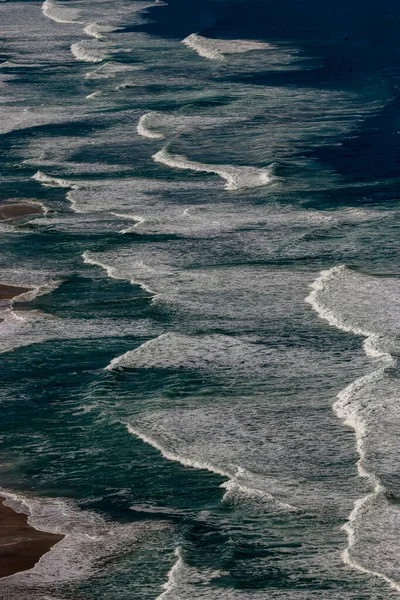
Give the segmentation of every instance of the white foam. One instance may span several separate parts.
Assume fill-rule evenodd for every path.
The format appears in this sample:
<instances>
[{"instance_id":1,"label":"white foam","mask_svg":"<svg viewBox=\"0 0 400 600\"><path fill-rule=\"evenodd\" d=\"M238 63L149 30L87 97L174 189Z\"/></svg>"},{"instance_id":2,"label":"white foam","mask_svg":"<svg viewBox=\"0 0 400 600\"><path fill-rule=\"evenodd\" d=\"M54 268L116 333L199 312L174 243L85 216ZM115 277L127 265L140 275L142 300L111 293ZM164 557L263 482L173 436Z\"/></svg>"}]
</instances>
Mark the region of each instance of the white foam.
<instances>
[{"instance_id":1,"label":"white foam","mask_svg":"<svg viewBox=\"0 0 400 600\"><path fill-rule=\"evenodd\" d=\"M152 156L153 160L174 168L185 169L198 172L213 173L218 175L226 181L225 189L230 190L234 190L246 188L253 188L267 185L273 180L271 167L265 168L260 168L244 166L222 165L211 165L189 160L186 157L169 153L166 148L164 148Z\"/></svg>"},{"instance_id":2,"label":"white foam","mask_svg":"<svg viewBox=\"0 0 400 600\"><path fill-rule=\"evenodd\" d=\"M79 18L79 10L66 6L63 2L59 2L56 0L46 0L42 5L42 11L45 16L54 21L58 23L80 23Z\"/></svg>"},{"instance_id":3,"label":"white foam","mask_svg":"<svg viewBox=\"0 0 400 600\"><path fill-rule=\"evenodd\" d=\"M363 558L354 556L359 539L362 535L369 513L375 503L386 504L385 489L380 479L371 469L371 460L366 457L370 452L379 457L382 452L381 445L390 452L390 435L385 423L389 416L390 397L384 391L382 413L379 413L381 400L378 389L385 381L385 367L358 379L339 393L333 408L340 419L355 432L357 452L359 456L357 463L358 475L369 482L372 491L354 502L353 508L343 529L347 535L347 545L342 554L342 559L345 564L358 571L384 580L393 589L400 592L400 582L374 567L368 568L363 562L368 561L368 556ZM366 337L363 346L365 353L372 358L379 359L383 357L395 364L388 349L390 342L381 335L381 330L388 331L386 313L383 318L378 318L375 311L371 312L371 307L379 307L370 302L375 299L377 287L379 297L387 286L387 281L383 283L377 278L373 282L365 276L353 273L342 265L321 273L319 277L311 286L313 291L306 299L321 317L331 325L343 330ZM349 280L353 284L350 288L352 295L349 313L347 297L343 294L342 303L338 303L332 291L336 286L341 291L349 291ZM379 564L379 538L373 541L375 548L370 548ZM375 533L384 537L388 532L379 527ZM398 415L395 410L392 421L396 422ZM378 448L373 447L376 436L378 440ZM393 289L387 296L393 301ZM382 418L384 431L380 432ZM390 320L394 317L390 308ZM365 327L363 323L369 323L369 327ZM368 539L368 547L373 543Z\"/></svg>"},{"instance_id":4,"label":"white foam","mask_svg":"<svg viewBox=\"0 0 400 600\"><path fill-rule=\"evenodd\" d=\"M105 47L97 46L89 42L84 41L72 44L70 49L74 57L78 60L95 63L103 62L108 57L108 52Z\"/></svg>"},{"instance_id":5,"label":"white foam","mask_svg":"<svg viewBox=\"0 0 400 600\"><path fill-rule=\"evenodd\" d=\"M101 262L96 258L94 258L92 254L86 251L82 254L83 262L86 264L94 265L99 267L105 270L108 276L113 279L127 279L123 276L120 276L117 269ZM146 284L139 280L133 279L129 281L134 285L139 285L143 289L149 293L153 295L154 293Z\"/></svg>"},{"instance_id":6,"label":"white foam","mask_svg":"<svg viewBox=\"0 0 400 600\"><path fill-rule=\"evenodd\" d=\"M206 470L228 479L227 482L222 483L220 487L226 489L221 502L240 501L242 500L265 504L278 510L289 511L296 511L297 509L292 505L279 501L264 489L253 487L248 483L256 483L253 478L249 477L250 473L245 469L241 467L236 467L232 470L222 468L204 460L182 456L169 450L153 436L140 430L128 423L126 426L129 432L159 451L164 458L170 461L179 463L186 467L202 470Z\"/></svg>"},{"instance_id":7,"label":"white foam","mask_svg":"<svg viewBox=\"0 0 400 600\"><path fill-rule=\"evenodd\" d=\"M309 303L322 319L326 320L330 325L347 332L366 337L363 348L368 356L375 357L391 358L387 350L382 348L382 333L387 331L386 316L383 314L383 319L379 319L376 312L372 318L368 312L365 319L363 319L363 308L367 309L371 303L372 295L368 299L368 294L373 291L371 287L371 282L367 277L351 272L344 264L321 272L319 276L310 286L312 290L305 300ZM344 294L341 305L332 294L333 289L336 296L341 290L352 295L347 303ZM376 283L379 297L379 283L376 279ZM379 298L377 298L377 309L379 306ZM358 300L357 292L361 301L361 305ZM394 320L392 315L390 321Z\"/></svg>"},{"instance_id":8,"label":"white foam","mask_svg":"<svg viewBox=\"0 0 400 600\"><path fill-rule=\"evenodd\" d=\"M204 569L200 570L193 567L189 567L185 562L182 555L182 549L178 547L175 551L176 562L173 565L167 575L167 580L162 586L163 592L155 600L166 600L169 598L179 600L185 598L189 598L198 597L195 588L200 589L208 584L212 583L212 580L217 579L226 573L221 571L210 569ZM180 596L183 590L185 596ZM208 598L208 594L205 590L204 592ZM202 591L199 595L203 596Z\"/></svg>"},{"instance_id":9,"label":"white foam","mask_svg":"<svg viewBox=\"0 0 400 600\"><path fill-rule=\"evenodd\" d=\"M363 573L383 579L393 589L400 592L400 582L396 581L380 571L368 569L352 556L352 551L358 540L357 532L369 505L373 503L379 498L385 503L385 489L377 476L369 471L365 465L366 455L365 443L370 434L369 430L375 423L366 423L364 414L365 410L366 397L370 392L370 388L383 379L385 370L381 369L355 381L344 390L338 394L338 399L334 405L334 409L339 418L343 419L345 424L354 429L356 437L356 444L359 457L357 464L359 476L368 479L374 490L362 498L356 500L347 522L342 528L347 533L348 544L342 554L343 563Z\"/></svg>"},{"instance_id":10,"label":"white foam","mask_svg":"<svg viewBox=\"0 0 400 600\"><path fill-rule=\"evenodd\" d=\"M142 70L142 67L133 65L121 64L116 62L110 61L101 65L92 71L85 74L85 79L107 79L114 78L121 74L130 73Z\"/></svg>"},{"instance_id":11,"label":"white foam","mask_svg":"<svg viewBox=\"0 0 400 600\"><path fill-rule=\"evenodd\" d=\"M50 176L43 172L39 170L31 178L39 182L45 186L52 187L71 188L75 187L73 183L67 180Z\"/></svg>"},{"instance_id":12,"label":"white foam","mask_svg":"<svg viewBox=\"0 0 400 600\"><path fill-rule=\"evenodd\" d=\"M89 23L83 30L87 35L101 41L105 39L104 33L111 33L120 29L121 28L111 26L103 25L96 23Z\"/></svg>"},{"instance_id":13,"label":"white foam","mask_svg":"<svg viewBox=\"0 0 400 600\"><path fill-rule=\"evenodd\" d=\"M108 370L126 368L177 368L212 370L230 369L252 371L260 369L268 363L274 361L273 351L258 344L248 342L233 337L221 335L189 336L170 332L144 343L138 348L112 360L106 369Z\"/></svg>"},{"instance_id":14,"label":"white foam","mask_svg":"<svg viewBox=\"0 0 400 600\"><path fill-rule=\"evenodd\" d=\"M147 138L154 139L163 139L165 135L152 131L148 126L148 122L151 118L153 114L152 113L148 113L141 116L138 123L137 128L138 133L142 136Z\"/></svg>"},{"instance_id":15,"label":"white foam","mask_svg":"<svg viewBox=\"0 0 400 600\"><path fill-rule=\"evenodd\" d=\"M262 42L257 42L246 40L223 40L206 38L197 34L191 34L181 42L193 50L194 50L202 57L214 60L225 60L224 54L230 54L243 53L258 50L270 50L275 48L269 44Z\"/></svg>"},{"instance_id":16,"label":"white foam","mask_svg":"<svg viewBox=\"0 0 400 600\"><path fill-rule=\"evenodd\" d=\"M102 91L96 91L86 96L86 99L92 99L98 97L102 95Z\"/></svg>"}]
</instances>

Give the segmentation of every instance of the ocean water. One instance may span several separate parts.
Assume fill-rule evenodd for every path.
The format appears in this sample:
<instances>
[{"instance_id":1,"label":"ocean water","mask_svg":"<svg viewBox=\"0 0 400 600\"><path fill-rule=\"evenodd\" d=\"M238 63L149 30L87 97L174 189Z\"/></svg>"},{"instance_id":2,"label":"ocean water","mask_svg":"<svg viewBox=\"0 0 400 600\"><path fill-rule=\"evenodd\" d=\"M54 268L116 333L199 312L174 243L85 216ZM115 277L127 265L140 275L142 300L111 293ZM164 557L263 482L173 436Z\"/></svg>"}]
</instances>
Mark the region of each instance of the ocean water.
<instances>
[{"instance_id":1,"label":"ocean water","mask_svg":"<svg viewBox=\"0 0 400 600\"><path fill-rule=\"evenodd\" d=\"M0 91L1 201L41 203L44 213L1 223L0 283L28 286L32 291L0 307L1 436L0 493L14 509L27 513L32 526L66 535L33 569L0 580L0 596L12 600L388 600L400 594L400 546L399 405L400 299L399 258L400 95L399 5L394 0L323 3L316 0L66 0L4 0L0 4Z\"/></svg>"}]
</instances>

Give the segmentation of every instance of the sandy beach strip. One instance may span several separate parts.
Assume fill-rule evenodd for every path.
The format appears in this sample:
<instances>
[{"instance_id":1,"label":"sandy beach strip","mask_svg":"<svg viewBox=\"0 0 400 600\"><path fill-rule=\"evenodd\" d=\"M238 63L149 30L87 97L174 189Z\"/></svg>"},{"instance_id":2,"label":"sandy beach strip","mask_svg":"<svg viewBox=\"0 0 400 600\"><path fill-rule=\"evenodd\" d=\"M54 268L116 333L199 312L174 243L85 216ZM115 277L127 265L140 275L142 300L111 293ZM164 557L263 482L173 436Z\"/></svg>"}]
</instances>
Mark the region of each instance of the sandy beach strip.
<instances>
[{"instance_id":1,"label":"sandy beach strip","mask_svg":"<svg viewBox=\"0 0 400 600\"><path fill-rule=\"evenodd\" d=\"M32 290L32 288L0 284L0 300L11 300L16 297L24 293L28 292Z\"/></svg>"},{"instance_id":2,"label":"sandy beach strip","mask_svg":"<svg viewBox=\"0 0 400 600\"><path fill-rule=\"evenodd\" d=\"M43 207L39 204L30 203L24 202L16 203L0 204L0 221L3 220L14 219L29 215L40 214L44 213Z\"/></svg>"},{"instance_id":3,"label":"sandy beach strip","mask_svg":"<svg viewBox=\"0 0 400 600\"><path fill-rule=\"evenodd\" d=\"M38 530L34 528L27 523L27 515L19 513L4 505L5 498L0 497L0 578L33 568L40 558L52 548L57 543L62 540L64 536Z\"/></svg>"}]
</instances>

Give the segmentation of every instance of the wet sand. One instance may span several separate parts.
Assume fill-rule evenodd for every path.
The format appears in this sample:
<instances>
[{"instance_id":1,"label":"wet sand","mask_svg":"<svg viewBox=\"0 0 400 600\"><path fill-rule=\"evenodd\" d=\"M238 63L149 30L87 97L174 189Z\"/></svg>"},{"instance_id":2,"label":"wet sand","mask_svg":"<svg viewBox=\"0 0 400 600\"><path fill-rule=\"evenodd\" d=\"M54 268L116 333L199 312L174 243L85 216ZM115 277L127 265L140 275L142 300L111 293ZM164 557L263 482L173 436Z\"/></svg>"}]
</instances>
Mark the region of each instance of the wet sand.
<instances>
[{"instance_id":1,"label":"wet sand","mask_svg":"<svg viewBox=\"0 0 400 600\"><path fill-rule=\"evenodd\" d=\"M37 530L28 524L26 515L17 513L10 508L3 505L5 498L0 497L0 578L33 568L40 558L52 548L57 543L62 540L64 536Z\"/></svg>"},{"instance_id":2,"label":"wet sand","mask_svg":"<svg viewBox=\"0 0 400 600\"><path fill-rule=\"evenodd\" d=\"M43 208L39 204L23 203L12 203L8 204L0 204L0 221L5 220L18 218L29 215L40 214L44 214Z\"/></svg>"},{"instance_id":3,"label":"wet sand","mask_svg":"<svg viewBox=\"0 0 400 600\"><path fill-rule=\"evenodd\" d=\"M10 285L0 284L0 300L10 300L18 296L31 290L32 288L13 286Z\"/></svg>"}]
</instances>

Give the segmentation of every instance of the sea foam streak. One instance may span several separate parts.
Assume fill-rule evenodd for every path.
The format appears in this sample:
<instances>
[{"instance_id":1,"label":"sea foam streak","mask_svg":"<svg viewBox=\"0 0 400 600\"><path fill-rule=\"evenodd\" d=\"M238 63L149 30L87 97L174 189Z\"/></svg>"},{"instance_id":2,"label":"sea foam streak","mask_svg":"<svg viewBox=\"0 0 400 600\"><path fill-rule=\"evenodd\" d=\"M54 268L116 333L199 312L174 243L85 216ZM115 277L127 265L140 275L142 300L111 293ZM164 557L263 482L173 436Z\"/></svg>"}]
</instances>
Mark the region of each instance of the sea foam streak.
<instances>
[{"instance_id":1,"label":"sea foam streak","mask_svg":"<svg viewBox=\"0 0 400 600\"><path fill-rule=\"evenodd\" d=\"M358 379L338 394L337 399L333 407L336 414L348 426L354 429L356 438L356 446L359 457L357 468L359 476L369 481L373 490L365 496L355 501L354 506L343 529L347 535L347 546L342 554L343 563L363 573L381 578L394 589L400 592L400 583L380 571L366 567L357 559L353 558L353 551L357 543L363 516L367 508L376 501L380 499L385 502L385 488L378 477L366 467L366 442L372 434L371 428L376 426L374 415L371 416L372 426L366 420L368 408L368 397L376 384L383 380L385 373L385 367ZM343 265L322 272L311 286L313 292L305 299L324 320L342 330L367 337L364 347L365 352L372 357L379 358L383 357L395 364L390 354L381 350L379 342L380 337L374 329L374 322L369 328L360 327L356 322L352 322L341 315L343 309L341 305L334 307L326 305L323 300L324 294L328 293L327 298L331 296L328 288L339 284L341 279L351 277L352 273ZM377 395L373 393L373 405L377 405ZM363 308L362 304L357 303L357 308L361 313ZM355 287L354 292L356 299L359 291ZM342 302L345 306L345 297Z\"/></svg>"},{"instance_id":2,"label":"sea foam streak","mask_svg":"<svg viewBox=\"0 0 400 600\"><path fill-rule=\"evenodd\" d=\"M272 167L260 168L244 166L222 165L211 165L189 160L186 157L169 153L166 148L164 148L152 156L153 160L173 168L185 169L200 172L217 174L226 181L225 189L230 190L234 190L246 188L253 188L267 185L273 180L272 173Z\"/></svg>"},{"instance_id":3,"label":"sea foam streak","mask_svg":"<svg viewBox=\"0 0 400 600\"><path fill-rule=\"evenodd\" d=\"M225 60L224 54L228 54L243 53L256 50L269 50L274 48L270 44L245 40L223 40L206 38L197 34L191 34L181 42L193 50L194 50L202 57L214 60Z\"/></svg>"}]
</instances>

